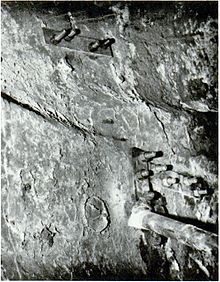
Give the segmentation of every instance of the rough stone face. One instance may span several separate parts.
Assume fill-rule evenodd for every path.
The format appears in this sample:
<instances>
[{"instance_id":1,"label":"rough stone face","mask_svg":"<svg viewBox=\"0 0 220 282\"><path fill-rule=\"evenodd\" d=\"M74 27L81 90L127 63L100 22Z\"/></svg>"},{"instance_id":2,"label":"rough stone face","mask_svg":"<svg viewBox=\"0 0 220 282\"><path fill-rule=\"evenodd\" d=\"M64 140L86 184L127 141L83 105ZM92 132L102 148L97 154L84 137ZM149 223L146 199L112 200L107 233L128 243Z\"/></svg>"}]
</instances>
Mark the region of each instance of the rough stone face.
<instances>
[{"instance_id":1,"label":"rough stone face","mask_svg":"<svg viewBox=\"0 0 220 282\"><path fill-rule=\"evenodd\" d=\"M110 223L109 213L107 208L106 207L105 203L101 199L94 196L89 198L88 198L85 204L85 215L87 222L87 223L91 228L97 232L102 232L107 228Z\"/></svg>"},{"instance_id":2,"label":"rough stone face","mask_svg":"<svg viewBox=\"0 0 220 282\"><path fill-rule=\"evenodd\" d=\"M217 34L217 2L166 2L127 2L82 2L42 2L18 3L6 2L2 4L2 163L2 279L51 279L62 280L81 279L158 280L162 279L175 280L217 280L216 253L209 254L192 249L179 242L151 231L140 231L127 225L133 205L143 203L155 212L215 233L217 229ZM88 42L82 38L71 45L47 44L44 29L59 31L69 27L67 12L72 13L83 37L90 37L92 43L95 39L114 38L112 46L113 57L85 51ZM153 270L159 266L158 274Z\"/></svg>"},{"instance_id":3,"label":"rough stone face","mask_svg":"<svg viewBox=\"0 0 220 282\"><path fill-rule=\"evenodd\" d=\"M34 113L24 110L18 106L3 100L2 105L3 110L2 151L2 217L2 243L3 249L2 258L7 277L11 279L66 279L87 277L96 278L104 276L108 274L114 277L126 270L130 275L136 277L132 267L136 268L136 275L144 274L144 264L141 259L137 246L139 239L139 233L127 226L128 216L125 211L125 206L132 202L132 181L130 177L132 170L128 155L123 149L118 141L115 143L111 140L100 138L93 140L89 136L85 139L82 134L73 129L69 130L58 123L53 124L39 117ZM88 210L85 215L85 202L87 209L94 204L101 213L95 223L90 221L93 212L88 219ZM103 222L109 221L108 212L112 221L107 229ZM84 263L91 265L88 269ZM95 267L98 271L93 273Z\"/></svg>"}]
</instances>

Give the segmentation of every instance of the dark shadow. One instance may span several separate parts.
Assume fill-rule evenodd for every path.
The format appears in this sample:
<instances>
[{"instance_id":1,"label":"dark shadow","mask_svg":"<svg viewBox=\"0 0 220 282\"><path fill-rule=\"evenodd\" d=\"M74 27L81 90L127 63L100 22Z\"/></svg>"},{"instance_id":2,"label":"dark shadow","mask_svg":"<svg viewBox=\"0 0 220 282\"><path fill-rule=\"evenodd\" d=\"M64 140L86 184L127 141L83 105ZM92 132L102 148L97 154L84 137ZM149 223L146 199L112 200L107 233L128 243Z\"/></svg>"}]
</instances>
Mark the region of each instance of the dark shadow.
<instances>
[{"instance_id":1,"label":"dark shadow","mask_svg":"<svg viewBox=\"0 0 220 282\"><path fill-rule=\"evenodd\" d=\"M207 231L217 234L218 234L218 221L216 224L206 223L200 221L196 219L188 218L174 215L168 214L165 215L161 213L157 212L157 214L159 214L168 218L173 219L186 224L189 224L204 230Z\"/></svg>"}]
</instances>

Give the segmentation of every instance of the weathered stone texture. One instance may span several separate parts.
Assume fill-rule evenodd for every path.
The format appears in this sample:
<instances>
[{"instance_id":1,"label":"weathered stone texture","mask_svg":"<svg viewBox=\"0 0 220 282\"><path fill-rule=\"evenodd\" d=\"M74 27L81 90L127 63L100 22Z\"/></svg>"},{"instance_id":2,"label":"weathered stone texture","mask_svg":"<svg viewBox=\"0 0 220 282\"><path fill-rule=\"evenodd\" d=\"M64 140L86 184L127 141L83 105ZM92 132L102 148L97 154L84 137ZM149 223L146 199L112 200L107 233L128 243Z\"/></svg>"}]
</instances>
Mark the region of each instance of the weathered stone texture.
<instances>
[{"instance_id":1,"label":"weathered stone texture","mask_svg":"<svg viewBox=\"0 0 220 282\"><path fill-rule=\"evenodd\" d=\"M74 273L74 268L81 268L84 262L103 270L102 274L111 270L113 275L117 275L117 269L124 265L123 269L130 272L136 263L137 274L143 272L143 265L136 244L138 244L138 233L127 226L128 216L123 208L131 201L132 189L132 182L130 176L133 171L127 155L120 147L115 147L114 142L103 139L97 138L95 142L90 138L84 139L83 135L78 133L74 129L69 130L61 125L54 125L30 112L24 111L15 104L2 101L3 114L2 151L3 172L2 187L2 214L3 218L2 241L3 251L2 256L7 275L11 279L24 279L30 277L36 279L45 277L58 279L63 278L62 272L64 272L67 278L78 278L79 272ZM109 225L103 232L91 229L85 217L85 205L89 198L96 196L104 200L110 214ZM57 277L53 270L61 268L61 273Z\"/></svg>"},{"instance_id":2,"label":"weathered stone texture","mask_svg":"<svg viewBox=\"0 0 220 282\"><path fill-rule=\"evenodd\" d=\"M188 186L183 186L181 191L176 188L163 186L163 180L169 173L155 174L151 177L151 185L158 198L154 204L154 209L180 220L185 220L216 232L217 214L217 22L217 3L152 3L67 2L59 3L16 3L2 4L2 160L2 255L3 277L10 279L97 279L101 278L118 279L188 279L191 272L194 278L216 279L214 253L212 259L211 266L207 266L207 258L185 248L181 243L159 238L161 244L156 243L157 234L148 231L149 238L139 244L141 231L128 227L128 221L133 205L148 196L140 190L145 184L139 182L140 196L135 189L135 172L132 154L134 148L146 151L164 153L153 161L155 165L173 165L172 174L199 178L209 191L207 195L195 197ZM115 38L112 57L83 52L46 43L43 28L61 30L69 25L65 15L68 11L72 12L79 26L87 36ZM155 277L152 269L157 257L164 269ZM182 256L179 250L184 249ZM192 259L188 258L191 251Z\"/></svg>"}]
</instances>

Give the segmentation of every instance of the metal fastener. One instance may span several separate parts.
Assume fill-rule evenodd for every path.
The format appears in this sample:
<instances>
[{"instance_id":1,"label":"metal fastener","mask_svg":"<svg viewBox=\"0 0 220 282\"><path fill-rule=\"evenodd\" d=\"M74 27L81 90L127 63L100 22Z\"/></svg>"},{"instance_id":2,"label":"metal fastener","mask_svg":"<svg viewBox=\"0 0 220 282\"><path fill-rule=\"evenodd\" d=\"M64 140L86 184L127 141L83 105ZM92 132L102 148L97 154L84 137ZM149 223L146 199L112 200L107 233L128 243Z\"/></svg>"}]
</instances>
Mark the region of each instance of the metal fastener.
<instances>
[{"instance_id":1,"label":"metal fastener","mask_svg":"<svg viewBox=\"0 0 220 282\"><path fill-rule=\"evenodd\" d=\"M88 47L88 48L90 52L94 52L98 50L98 49L101 45L101 44L100 40L96 40L98 41L91 42Z\"/></svg>"},{"instance_id":2,"label":"metal fastener","mask_svg":"<svg viewBox=\"0 0 220 282\"><path fill-rule=\"evenodd\" d=\"M102 40L101 45L102 48L106 49L112 45L114 42L115 44L115 39L113 38L109 38Z\"/></svg>"},{"instance_id":3,"label":"metal fastener","mask_svg":"<svg viewBox=\"0 0 220 282\"><path fill-rule=\"evenodd\" d=\"M63 39L70 33L71 29L66 29L62 30L59 34L55 35L51 38L51 43L56 44L60 43L62 40Z\"/></svg>"},{"instance_id":4,"label":"metal fastener","mask_svg":"<svg viewBox=\"0 0 220 282\"><path fill-rule=\"evenodd\" d=\"M75 36L80 34L81 33L80 29L76 28L74 29L72 29L69 34L65 37L65 41L66 41L70 42Z\"/></svg>"}]
</instances>

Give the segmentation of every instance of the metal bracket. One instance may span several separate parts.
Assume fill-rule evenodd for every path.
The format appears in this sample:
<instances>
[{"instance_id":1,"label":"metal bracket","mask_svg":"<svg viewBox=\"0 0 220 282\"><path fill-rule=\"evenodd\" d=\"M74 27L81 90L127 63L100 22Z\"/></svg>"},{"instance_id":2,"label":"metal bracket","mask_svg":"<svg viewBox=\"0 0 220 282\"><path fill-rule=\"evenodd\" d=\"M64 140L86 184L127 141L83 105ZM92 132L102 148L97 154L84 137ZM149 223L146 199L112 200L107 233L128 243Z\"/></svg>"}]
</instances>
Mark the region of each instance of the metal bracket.
<instances>
[{"instance_id":1,"label":"metal bracket","mask_svg":"<svg viewBox=\"0 0 220 282\"><path fill-rule=\"evenodd\" d=\"M94 54L98 54L108 56L113 56L113 52L111 46L112 45L110 45L105 48L100 47L92 52L91 51L91 43L94 42L100 41L100 39L86 36L80 35L75 36L73 40L69 41L63 40L57 44L55 44L53 40L54 36L55 36L62 32L63 31L56 31L51 29L45 28L43 28L44 37L47 44L51 44L56 46L68 48L73 50L78 51L88 52Z\"/></svg>"},{"instance_id":2,"label":"metal bracket","mask_svg":"<svg viewBox=\"0 0 220 282\"><path fill-rule=\"evenodd\" d=\"M112 45L116 40L113 38L104 38L104 37L100 30L105 22L102 21L104 17L89 19L77 22L77 26L75 20L71 15L71 13L68 13L70 23L60 20L60 24L56 23L51 25L43 28L43 32L46 43L66 48L80 52L88 52L91 54L95 54L107 56L113 56ZM110 21L114 20L114 15L106 16L106 20ZM57 30L58 25L60 30ZM70 34L73 33L73 36ZM92 33L92 36L89 34Z\"/></svg>"}]
</instances>

